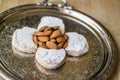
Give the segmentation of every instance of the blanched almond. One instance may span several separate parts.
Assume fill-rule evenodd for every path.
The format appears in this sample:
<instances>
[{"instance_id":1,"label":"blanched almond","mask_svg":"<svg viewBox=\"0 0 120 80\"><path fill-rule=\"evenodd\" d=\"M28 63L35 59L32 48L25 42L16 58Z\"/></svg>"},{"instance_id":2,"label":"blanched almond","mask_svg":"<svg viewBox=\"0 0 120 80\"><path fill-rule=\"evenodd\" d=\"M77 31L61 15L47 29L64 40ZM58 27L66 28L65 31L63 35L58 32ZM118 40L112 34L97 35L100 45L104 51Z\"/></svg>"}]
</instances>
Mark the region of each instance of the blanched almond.
<instances>
[{"instance_id":1,"label":"blanched almond","mask_svg":"<svg viewBox=\"0 0 120 80\"><path fill-rule=\"evenodd\" d=\"M38 30L42 32L47 28L49 27L47 26L45 26L41 28Z\"/></svg>"},{"instance_id":2,"label":"blanched almond","mask_svg":"<svg viewBox=\"0 0 120 80\"><path fill-rule=\"evenodd\" d=\"M61 30L57 30L53 31L53 32L50 37L51 38L56 38L62 35Z\"/></svg>"},{"instance_id":3,"label":"blanched almond","mask_svg":"<svg viewBox=\"0 0 120 80\"><path fill-rule=\"evenodd\" d=\"M57 45L53 42L47 41L49 42L46 42L47 47L51 49L57 49Z\"/></svg>"},{"instance_id":4,"label":"blanched almond","mask_svg":"<svg viewBox=\"0 0 120 80\"><path fill-rule=\"evenodd\" d=\"M65 42L64 46L62 47L65 48L68 46L68 42Z\"/></svg>"},{"instance_id":5,"label":"blanched almond","mask_svg":"<svg viewBox=\"0 0 120 80\"><path fill-rule=\"evenodd\" d=\"M37 36L33 36L33 40L36 45L38 44L38 41Z\"/></svg>"},{"instance_id":6,"label":"blanched almond","mask_svg":"<svg viewBox=\"0 0 120 80\"><path fill-rule=\"evenodd\" d=\"M39 43L39 47L46 48L48 48L44 42L40 42L39 40L38 45Z\"/></svg>"},{"instance_id":7,"label":"blanched almond","mask_svg":"<svg viewBox=\"0 0 120 80\"><path fill-rule=\"evenodd\" d=\"M58 49L62 48L64 44L64 42L62 42L58 44Z\"/></svg>"},{"instance_id":8,"label":"blanched almond","mask_svg":"<svg viewBox=\"0 0 120 80\"><path fill-rule=\"evenodd\" d=\"M49 41L49 37L44 36L40 36L39 38L38 36L38 40L42 42L46 42Z\"/></svg>"},{"instance_id":9,"label":"blanched almond","mask_svg":"<svg viewBox=\"0 0 120 80\"><path fill-rule=\"evenodd\" d=\"M54 26L53 29L55 30L59 29L59 26Z\"/></svg>"},{"instance_id":10,"label":"blanched almond","mask_svg":"<svg viewBox=\"0 0 120 80\"><path fill-rule=\"evenodd\" d=\"M65 40L65 38L63 37L59 37L55 40L59 43L66 41Z\"/></svg>"}]
</instances>

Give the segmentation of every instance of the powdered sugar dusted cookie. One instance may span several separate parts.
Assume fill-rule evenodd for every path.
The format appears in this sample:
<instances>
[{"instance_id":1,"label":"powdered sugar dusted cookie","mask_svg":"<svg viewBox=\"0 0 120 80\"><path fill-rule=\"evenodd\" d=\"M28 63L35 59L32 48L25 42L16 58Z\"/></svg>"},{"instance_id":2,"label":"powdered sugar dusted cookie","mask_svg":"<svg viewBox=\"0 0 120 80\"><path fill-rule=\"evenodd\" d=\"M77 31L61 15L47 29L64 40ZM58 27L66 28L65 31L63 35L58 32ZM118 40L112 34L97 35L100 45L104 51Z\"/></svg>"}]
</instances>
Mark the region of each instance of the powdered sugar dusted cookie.
<instances>
[{"instance_id":1,"label":"powdered sugar dusted cookie","mask_svg":"<svg viewBox=\"0 0 120 80\"><path fill-rule=\"evenodd\" d=\"M60 50L54 49L48 49L42 48L38 48L35 56L35 60L41 65L45 68L48 69L55 69L61 66L64 62L66 55L66 53L64 49L58 49Z\"/></svg>"},{"instance_id":2,"label":"powdered sugar dusted cookie","mask_svg":"<svg viewBox=\"0 0 120 80\"><path fill-rule=\"evenodd\" d=\"M65 27L63 22L62 19L56 17L48 16L44 16L46 17L42 17L41 20L40 24L38 25L38 29L39 29L45 26L54 27L55 26L59 26L61 31L62 31L63 34L65 31Z\"/></svg>"},{"instance_id":3,"label":"powdered sugar dusted cookie","mask_svg":"<svg viewBox=\"0 0 120 80\"><path fill-rule=\"evenodd\" d=\"M68 35L69 39L68 40L68 46L64 49L66 49L68 55L75 56L73 57L79 56L87 52L89 48L86 38L82 35L77 33L78 32L69 32L65 34Z\"/></svg>"},{"instance_id":4,"label":"powdered sugar dusted cookie","mask_svg":"<svg viewBox=\"0 0 120 80\"><path fill-rule=\"evenodd\" d=\"M35 43L33 41L33 33L38 30L35 30L37 29L26 27L25 27L21 29L17 29L13 34L12 41L12 46L14 46L17 50L28 53L35 53L37 49L37 47Z\"/></svg>"}]
</instances>

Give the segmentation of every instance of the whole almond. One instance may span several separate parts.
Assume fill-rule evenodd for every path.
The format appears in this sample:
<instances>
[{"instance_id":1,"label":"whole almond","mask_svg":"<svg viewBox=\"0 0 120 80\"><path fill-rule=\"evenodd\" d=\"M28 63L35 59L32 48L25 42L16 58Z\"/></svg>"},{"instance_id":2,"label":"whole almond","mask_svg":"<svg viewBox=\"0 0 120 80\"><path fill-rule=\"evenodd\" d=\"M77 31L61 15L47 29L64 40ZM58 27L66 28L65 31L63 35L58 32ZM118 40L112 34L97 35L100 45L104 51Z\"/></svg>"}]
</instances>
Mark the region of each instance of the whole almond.
<instances>
[{"instance_id":1,"label":"whole almond","mask_svg":"<svg viewBox=\"0 0 120 80\"><path fill-rule=\"evenodd\" d=\"M68 46L68 42L65 42L64 46L62 47L65 48Z\"/></svg>"},{"instance_id":2,"label":"whole almond","mask_svg":"<svg viewBox=\"0 0 120 80\"><path fill-rule=\"evenodd\" d=\"M55 30L59 29L59 26L54 26L53 29Z\"/></svg>"},{"instance_id":3,"label":"whole almond","mask_svg":"<svg viewBox=\"0 0 120 80\"><path fill-rule=\"evenodd\" d=\"M53 32L50 37L51 38L56 38L62 35L61 30L57 30L53 31Z\"/></svg>"},{"instance_id":4,"label":"whole almond","mask_svg":"<svg viewBox=\"0 0 120 80\"><path fill-rule=\"evenodd\" d=\"M53 31L51 30L49 30L43 33L45 34L43 35L47 36L51 35Z\"/></svg>"},{"instance_id":5,"label":"whole almond","mask_svg":"<svg viewBox=\"0 0 120 80\"><path fill-rule=\"evenodd\" d=\"M33 40L36 45L38 45L38 41L37 36L33 36Z\"/></svg>"},{"instance_id":6,"label":"whole almond","mask_svg":"<svg viewBox=\"0 0 120 80\"><path fill-rule=\"evenodd\" d=\"M49 27L47 26L45 26L41 28L38 30L42 32L47 28Z\"/></svg>"},{"instance_id":7,"label":"whole almond","mask_svg":"<svg viewBox=\"0 0 120 80\"><path fill-rule=\"evenodd\" d=\"M58 44L58 49L62 48L64 44L64 42L62 42Z\"/></svg>"},{"instance_id":8,"label":"whole almond","mask_svg":"<svg viewBox=\"0 0 120 80\"><path fill-rule=\"evenodd\" d=\"M68 38L68 37L65 33L64 37L66 41Z\"/></svg>"},{"instance_id":9,"label":"whole almond","mask_svg":"<svg viewBox=\"0 0 120 80\"><path fill-rule=\"evenodd\" d=\"M52 34L52 30L48 30L50 31L42 32L34 32L33 35L36 36L48 36Z\"/></svg>"},{"instance_id":10,"label":"whole almond","mask_svg":"<svg viewBox=\"0 0 120 80\"><path fill-rule=\"evenodd\" d=\"M66 41L65 40L65 38L63 37L59 37L55 40L59 43Z\"/></svg>"},{"instance_id":11,"label":"whole almond","mask_svg":"<svg viewBox=\"0 0 120 80\"><path fill-rule=\"evenodd\" d=\"M57 45L53 42L47 41L49 42L46 42L47 47L50 49L57 49Z\"/></svg>"},{"instance_id":12,"label":"whole almond","mask_svg":"<svg viewBox=\"0 0 120 80\"><path fill-rule=\"evenodd\" d=\"M43 36L45 34L42 32L34 32L33 35L36 36Z\"/></svg>"},{"instance_id":13,"label":"whole almond","mask_svg":"<svg viewBox=\"0 0 120 80\"><path fill-rule=\"evenodd\" d=\"M51 42L56 42L56 40L54 39L50 39Z\"/></svg>"},{"instance_id":14,"label":"whole almond","mask_svg":"<svg viewBox=\"0 0 120 80\"><path fill-rule=\"evenodd\" d=\"M40 42L39 40L38 45L39 43L39 47L46 48L48 48L44 42Z\"/></svg>"},{"instance_id":15,"label":"whole almond","mask_svg":"<svg viewBox=\"0 0 120 80\"><path fill-rule=\"evenodd\" d=\"M39 38L38 36L38 40L42 42L46 42L49 41L49 37L44 36L40 36Z\"/></svg>"},{"instance_id":16,"label":"whole almond","mask_svg":"<svg viewBox=\"0 0 120 80\"><path fill-rule=\"evenodd\" d=\"M43 31L45 32L49 30L52 30L52 27L48 27Z\"/></svg>"}]
</instances>

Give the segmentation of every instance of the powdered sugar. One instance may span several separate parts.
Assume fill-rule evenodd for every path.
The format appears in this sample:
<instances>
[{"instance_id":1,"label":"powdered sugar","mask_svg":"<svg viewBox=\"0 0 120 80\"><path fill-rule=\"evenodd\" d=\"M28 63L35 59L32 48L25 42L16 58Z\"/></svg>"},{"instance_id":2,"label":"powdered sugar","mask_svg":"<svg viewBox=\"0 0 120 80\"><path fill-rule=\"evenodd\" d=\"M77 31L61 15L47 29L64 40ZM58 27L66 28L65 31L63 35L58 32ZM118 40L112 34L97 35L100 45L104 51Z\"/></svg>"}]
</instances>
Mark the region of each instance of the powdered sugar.
<instances>
[{"instance_id":1,"label":"powdered sugar","mask_svg":"<svg viewBox=\"0 0 120 80\"><path fill-rule=\"evenodd\" d=\"M39 25L38 24L38 29L39 29L44 26L54 27L55 26L60 26L60 30L61 30L63 34L65 31L65 27L63 22L62 19L54 17L48 16L44 16L46 17L41 18L41 21Z\"/></svg>"},{"instance_id":2,"label":"powdered sugar","mask_svg":"<svg viewBox=\"0 0 120 80\"><path fill-rule=\"evenodd\" d=\"M32 53L34 53L36 51L37 47L34 43L33 40L33 34L36 30L37 29L26 27L25 27L21 29L17 29L14 33L12 39L12 45L19 50L23 52Z\"/></svg>"},{"instance_id":3,"label":"powdered sugar","mask_svg":"<svg viewBox=\"0 0 120 80\"><path fill-rule=\"evenodd\" d=\"M39 63L44 67L50 69L54 69L60 66L64 60L66 56L66 53L64 49L58 49L60 50L52 49L38 48L36 53L35 58L38 62Z\"/></svg>"},{"instance_id":4,"label":"powdered sugar","mask_svg":"<svg viewBox=\"0 0 120 80\"><path fill-rule=\"evenodd\" d=\"M68 36L69 37L68 42L68 46L66 48L67 54L73 56L78 56L83 54L87 52L89 48L86 38L82 35L75 32L70 32L66 33Z\"/></svg>"}]
</instances>

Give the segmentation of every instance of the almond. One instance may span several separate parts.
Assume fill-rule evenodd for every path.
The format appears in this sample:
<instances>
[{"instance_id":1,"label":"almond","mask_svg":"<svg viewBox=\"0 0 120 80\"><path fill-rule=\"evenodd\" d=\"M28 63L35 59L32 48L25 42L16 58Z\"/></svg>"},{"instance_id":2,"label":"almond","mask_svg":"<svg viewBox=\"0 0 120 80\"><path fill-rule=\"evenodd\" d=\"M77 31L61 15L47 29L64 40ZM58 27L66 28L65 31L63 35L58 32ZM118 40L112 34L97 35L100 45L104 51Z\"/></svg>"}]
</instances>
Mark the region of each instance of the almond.
<instances>
[{"instance_id":1,"label":"almond","mask_svg":"<svg viewBox=\"0 0 120 80\"><path fill-rule=\"evenodd\" d=\"M38 45L39 43L39 47L46 48L48 48L44 42L40 42L39 40Z\"/></svg>"},{"instance_id":2,"label":"almond","mask_svg":"<svg viewBox=\"0 0 120 80\"><path fill-rule=\"evenodd\" d=\"M45 34L42 32L34 32L33 35L36 36L43 36Z\"/></svg>"},{"instance_id":3,"label":"almond","mask_svg":"<svg viewBox=\"0 0 120 80\"><path fill-rule=\"evenodd\" d=\"M38 36L47 36L51 35L52 31L53 30L48 30L50 31L42 32L34 32L33 35Z\"/></svg>"},{"instance_id":4,"label":"almond","mask_svg":"<svg viewBox=\"0 0 120 80\"><path fill-rule=\"evenodd\" d=\"M59 26L54 26L53 29L55 30L59 29Z\"/></svg>"},{"instance_id":5,"label":"almond","mask_svg":"<svg viewBox=\"0 0 120 80\"><path fill-rule=\"evenodd\" d=\"M51 38L56 38L62 35L61 30L57 30L53 31L53 32L50 37Z\"/></svg>"},{"instance_id":6,"label":"almond","mask_svg":"<svg viewBox=\"0 0 120 80\"><path fill-rule=\"evenodd\" d=\"M62 47L65 48L68 46L68 42L65 42L64 46Z\"/></svg>"},{"instance_id":7,"label":"almond","mask_svg":"<svg viewBox=\"0 0 120 80\"><path fill-rule=\"evenodd\" d=\"M41 28L38 30L42 32L47 28L49 27L47 26L45 26Z\"/></svg>"},{"instance_id":8,"label":"almond","mask_svg":"<svg viewBox=\"0 0 120 80\"><path fill-rule=\"evenodd\" d=\"M58 44L58 49L62 48L64 44L64 42L62 42Z\"/></svg>"},{"instance_id":9,"label":"almond","mask_svg":"<svg viewBox=\"0 0 120 80\"><path fill-rule=\"evenodd\" d=\"M33 40L36 45L38 44L38 41L37 36L33 36Z\"/></svg>"},{"instance_id":10,"label":"almond","mask_svg":"<svg viewBox=\"0 0 120 80\"><path fill-rule=\"evenodd\" d=\"M49 41L49 37L44 36L40 36L39 38L38 36L38 40L42 42L46 42Z\"/></svg>"},{"instance_id":11,"label":"almond","mask_svg":"<svg viewBox=\"0 0 120 80\"><path fill-rule=\"evenodd\" d=\"M49 42L46 42L47 47L51 49L57 49L57 45L53 42L47 41Z\"/></svg>"},{"instance_id":12,"label":"almond","mask_svg":"<svg viewBox=\"0 0 120 80\"><path fill-rule=\"evenodd\" d=\"M65 33L64 37L66 41L68 38L68 37Z\"/></svg>"},{"instance_id":13,"label":"almond","mask_svg":"<svg viewBox=\"0 0 120 80\"><path fill-rule=\"evenodd\" d=\"M54 39L50 39L51 42L56 42L56 40Z\"/></svg>"},{"instance_id":14,"label":"almond","mask_svg":"<svg viewBox=\"0 0 120 80\"><path fill-rule=\"evenodd\" d=\"M52 30L52 27L48 27L43 31L45 32L49 30Z\"/></svg>"},{"instance_id":15,"label":"almond","mask_svg":"<svg viewBox=\"0 0 120 80\"><path fill-rule=\"evenodd\" d=\"M53 31L51 30L49 30L43 33L45 34L43 35L47 36L51 35Z\"/></svg>"},{"instance_id":16,"label":"almond","mask_svg":"<svg viewBox=\"0 0 120 80\"><path fill-rule=\"evenodd\" d=\"M59 37L55 40L59 43L66 41L65 40L65 38L63 37Z\"/></svg>"}]
</instances>

